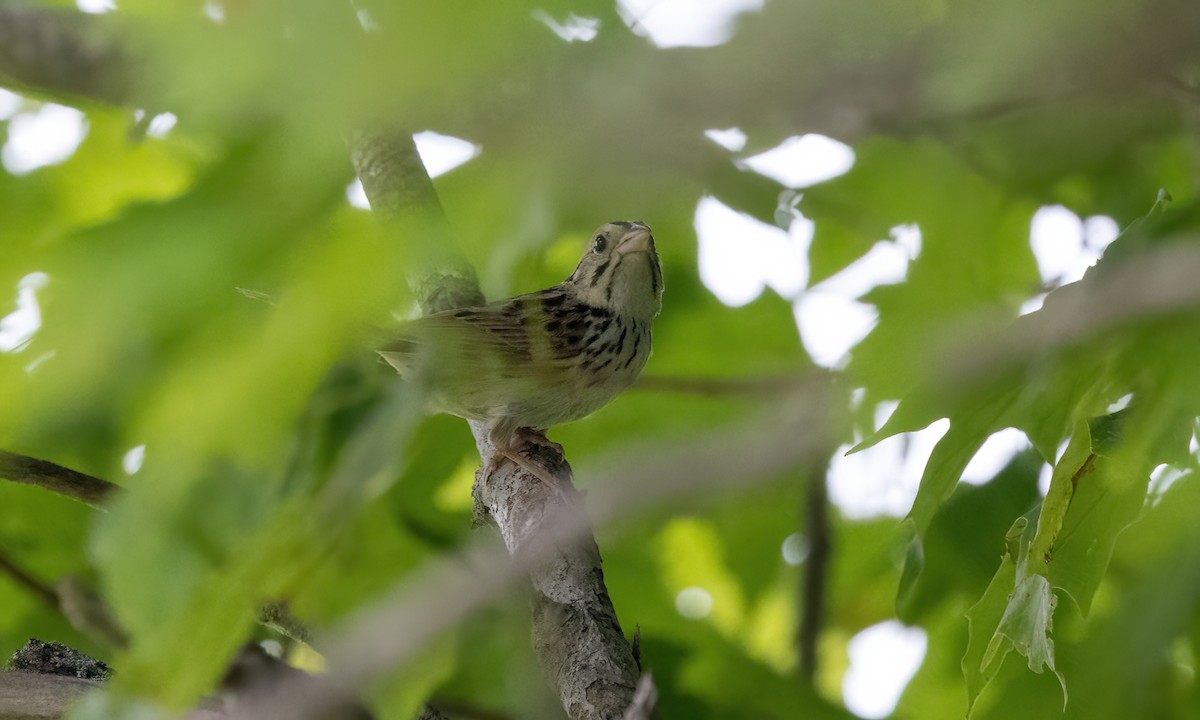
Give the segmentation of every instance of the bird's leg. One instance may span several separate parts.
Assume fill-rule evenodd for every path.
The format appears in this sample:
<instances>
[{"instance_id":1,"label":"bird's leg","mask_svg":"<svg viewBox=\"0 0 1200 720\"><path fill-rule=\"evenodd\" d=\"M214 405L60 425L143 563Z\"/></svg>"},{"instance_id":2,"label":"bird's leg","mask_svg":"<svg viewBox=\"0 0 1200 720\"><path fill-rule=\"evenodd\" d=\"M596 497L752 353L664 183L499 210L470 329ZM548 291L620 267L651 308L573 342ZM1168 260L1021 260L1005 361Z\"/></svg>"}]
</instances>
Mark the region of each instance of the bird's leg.
<instances>
[{"instance_id":1,"label":"bird's leg","mask_svg":"<svg viewBox=\"0 0 1200 720\"><path fill-rule=\"evenodd\" d=\"M520 427L513 429L498 424L493 426L489 433L489 439L495 448L495 452L484 466L483 474L485 482L498 467L502 459L508 459L521 468L526 470L558 493L562 494L562 480L544 466L530 453L521 451L528 445L550 449L562 457L562 446L547 439L543 432L532 428Z\"/></svg>"}]
</instances>

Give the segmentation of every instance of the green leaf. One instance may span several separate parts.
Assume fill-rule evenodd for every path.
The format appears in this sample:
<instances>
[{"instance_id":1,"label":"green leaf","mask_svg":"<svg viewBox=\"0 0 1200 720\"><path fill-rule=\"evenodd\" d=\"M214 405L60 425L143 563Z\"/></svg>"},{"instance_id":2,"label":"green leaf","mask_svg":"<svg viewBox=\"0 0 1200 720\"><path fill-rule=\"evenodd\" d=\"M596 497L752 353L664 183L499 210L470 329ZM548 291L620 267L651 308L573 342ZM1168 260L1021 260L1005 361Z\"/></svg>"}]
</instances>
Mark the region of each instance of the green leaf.
<instances>
[{"instance_id":1,"label":"green leaf","mask_svg":"<svg viewBox=\"0 0 1200 720\"><path fill-rule=\"evenodd\" d=\"M1112 552L1122 531L1136 519L1144 506L1148 473L1139 479L1134 475L1125 475L1129 471L1107 458L1097 456L1092 471L1081 478L1052 551L1053 556L1048 569L1048 576L1054 587L1062 590L1076 603L1084 617L1090 613L1095 594L1104 578Z\"/></svg>"},{"instance_id":2,"label":"green leaf","mask_svg":"<svg viewBox=\"0 0 1200 720\"><path fill-rule=\"evenodd\" d=\"M926 466L909 517L913 520L919 536L923 536L935 514L952 492L967 465L988 437L994 432L1002 428L1000 420L1008 410L1014 398L1014 394L1003 394L980 406L965 408L950 418L950 428L934 449Z\"/></svg>"},{"instance_id":3,"label":"green leaf","mask_svg":"<svg viewBox=\"0 0 1200 720\"><path fill-rule=\"evenodd\" d=\"M1013 517L1022 515L1038 503L1037 479L1042 463L1036 452L1029 450L1019 454L991 480L981 485L960 483L952 496L935 516L921 543L912 540L912 546L921 548L922 560L919 564L910 556L904 559L904 573L916 572L920 576L915 580L902 577L900 584L904 594L897 593L896 616L908 624L922 624L933 621L949 607L957 606L961 598L975 600L981 596L993 577L996 551Z\"/></svg>"},{"instance_id":4,"label":"green leaf","mask_svg":"<svg viewBox=\"0 0 1200 720\"><path fill-rule=\"evenodd\" d=\"M962 662L962 671L967 683L968 703L968 716L974 707L980 695L998 673L1006 652L1002 652L999 657L988 653L997 629L1004 614L1015 583L1016 563L1013 553L1007 551L1002 558L1000 565L983 595L966 614L969 625L969 641ZM1024 518L1019 518L1008 533L1023 533L1028 521Z\"/></svg>"},{"instance_id":5,"label":"green leaf","mask_svg":"<svg viewBox=\"0 0 1200 720\"><path fill-rule=\"evenodd\" d=\"M1016 520L1006 535L1006 551L1000 566L984 594L967 614L970 629L968 646L961 665L968 685L968 716L974 708L982 692L995 678L1008 654L1013 650L1027 658L1028 667L1038 674L1046 666L1056 675L1062 688L1064 708L1068 699L1065 678L1055 667L1054 644L1049 635L1057 601L1049 582L1043 575L1026 573L1024 559L1030 545L1030 529L1028 517L1021 517Z\"/></svg>"},{"instance_id":6,"label":"green leaf","mask_svg":"<svg viewBox=\"0 0 1200 720\"><path fill-rule=\"evenodd\" d=\"M994 636L989 642L982 659L982 666L986 668L1003 661L1004 657L1012 648L1027 658L1029 668L1039 675L1046 666L1056 675L1062 688L1065 709L1068 697L1065 679L1055 666L1054 643L1049 636L1057 600L1047 579L1043 575L1032 574L1025 577L1018 582L1008 602Z\"/></svg>"}]
</instances>

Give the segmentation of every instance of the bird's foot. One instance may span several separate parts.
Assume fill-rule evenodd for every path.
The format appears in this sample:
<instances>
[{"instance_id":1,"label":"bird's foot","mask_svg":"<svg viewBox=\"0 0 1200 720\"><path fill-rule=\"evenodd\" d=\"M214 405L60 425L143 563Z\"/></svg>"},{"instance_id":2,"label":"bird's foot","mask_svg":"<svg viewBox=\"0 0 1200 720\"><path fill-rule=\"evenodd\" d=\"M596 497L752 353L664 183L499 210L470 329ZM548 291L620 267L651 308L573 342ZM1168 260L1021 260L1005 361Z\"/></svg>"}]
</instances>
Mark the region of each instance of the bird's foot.
<instances>
[{"instance_id":1,"label":"bird's foot","mask_svg":"<svg viewBox=\"0 0 1200 720\"><path fill-rule=\"evenodd\" d=\"M496 449L484 466L482 474L485 485L488 479L496 471L503 460L507 459L536 477L565 500L564 485L569 488L573 480L570 470L563 459L563 449L561 445L548 439L543 431L523 427L517 429L511 436L500 442L492 442ZM547 464L552 464L566 470L565 478L551 471Z\"/></svg>"},{"instance_id":2,"label":"bird's foot","mask_svg":"<svg viewBox=\"0 0 1200 720\"><path fill-rule=\"evenodd\" d=\"M564 450L562 445L551 440L546 436L544 431L526 427L521 427L514 433L513 444L514 446L521 442L551 451L560 461L564 456Z\"/></svg>"}]
</instances>

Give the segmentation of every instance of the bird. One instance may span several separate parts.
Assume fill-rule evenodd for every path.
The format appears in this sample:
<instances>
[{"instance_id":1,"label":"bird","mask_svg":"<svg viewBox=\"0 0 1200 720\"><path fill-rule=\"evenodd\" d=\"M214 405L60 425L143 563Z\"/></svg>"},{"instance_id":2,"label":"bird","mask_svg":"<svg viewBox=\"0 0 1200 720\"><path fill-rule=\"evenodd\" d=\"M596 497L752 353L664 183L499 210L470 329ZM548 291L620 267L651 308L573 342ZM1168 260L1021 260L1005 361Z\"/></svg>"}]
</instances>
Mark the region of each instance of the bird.
<instances>
[{"instance_id":1,"label":"bird","mask_svg":"<svg viewBox=\"0 0 1200 720\"><path fill-rule=\"evenodd\" d=\"M488 438L497 451L483 470L484 482L506 457L555 489L560 481L553 474L520 451L529 443L562 452L561 447L545 438L546 428L589 416L635 382L650 355L652 323L662 309L663 276L651 229L641 221L615 221L600 226L592 235L575 270L562 282L547 289L481 305L433 313L409 322L377 353L402 376L423 384L429 409L488 423Z\"/></svg>"}]
</instances>

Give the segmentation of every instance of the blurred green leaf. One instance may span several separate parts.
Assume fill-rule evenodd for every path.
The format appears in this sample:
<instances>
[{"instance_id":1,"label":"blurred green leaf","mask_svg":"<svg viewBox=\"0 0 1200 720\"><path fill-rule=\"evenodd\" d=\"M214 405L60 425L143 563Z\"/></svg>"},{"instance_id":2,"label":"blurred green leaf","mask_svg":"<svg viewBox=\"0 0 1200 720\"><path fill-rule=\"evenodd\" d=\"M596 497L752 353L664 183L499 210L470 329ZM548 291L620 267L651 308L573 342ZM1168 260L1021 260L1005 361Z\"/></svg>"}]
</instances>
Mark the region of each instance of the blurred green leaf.
<instances>
[{"instance_id":1,"label":"blurred green leaf","mask_svg":"<svg viewBox=\"0 0 1200 720\"><path fill-rule=\"evenodd\" d=\"M590 418L552 429L586 488L601 480L607 459L710 436L752 415L814 368L798 334L794 299L769 291L744 307L725 307L698 277L697 203L706 196L773 223L785 188L742 162L790 137L818 132L851 145L855 164L844 176L785 192L815 227L807 268L810 287L840 274L903 224L920 229L920 251L885 285L844 283L879 319L835 376L867 444L948 418L951 427L926 464L908 522L834 504L817 676L811 687L794 677L801 579L808 571L804 477L785 474L752 490L682 494L598 528L608 587L627 635L641 625L643 660L660 684L663 717L846 717L847 642L864 628L897 616L928 633L928 653L895 716L961 717L965 678L973 716L1009 720L1061 713L1058 688L1002 657L1014 644L1040 668L1050 659L1050 609L1059 590L1082 610L1055 617L1052 666L1073 682L1067 718L1189 718L1197 715L1194 484L1200 318L1184 306L1084 335L1074 326L1019 358L985 358L968 384L944 373L944 352L1036 326L1040 316L1018 317L1022 303L1047 290L1029 242L1036 209L1061 204L1080 217L1088 250L1097 251L1111 219L1125 229L1083 281L1050 293L1045 308L1086 296L1091 282L1151 249L1193 247L1200 234L1195 123L1198 7L1150 0L977 3L766 3L733 19L729 40L712 47L658 48L647 34L666 11L590 1L491 4L227 2L212 5L121 0L103 23L125 33L122 87L145 114L80 100L88 135L68 159L19 176L0 170L0 319L16 309L18 282L38 271L48 280L36 293L41 324L25 348L0 353L0 445L121 483L124 496L103 516L32 488L0 486L0 549L47 584L71 573L96 582L133 637L128 651L94 646L19 584L0 576L0 640L13 647L30 635L62 639L114 661L117 693L92 699L88 717L156 717L211 691L228 657L250 634L258 602L284 598L317 631L359 609L437 552L453 551L468 535L476 451L458 418L422 416L420 399L373 359L372 340L411 311L404 282L418 238L391 237L344 195L354 176L343 137L366 118L458 137L479 146L479 156L433 180L452 229L492 299L549 286L569 274L592 228L613 218L643 219L654 227L668 286L646 375L670 381L629 391ZM451 631L372 696L382 717L407 717L429 695L478 714L550 718L561 711L534 666L526 609L516 592ZM1034 445L979 487L957 482L989 435L1011 426ZM1040 513L1038 549L994 563L1012 519ZM677 608L680 590L702 587L715 604L704 618L685 618ZM42 96L26 87L15 118L0 120L4 152ZM725 151L704 132L737 127L747 136L743 150ZM567 43L554 28L595 20L595 38ZM169 132L138 136L149 118L169 110L179 121ZM1055 465L1050 495L1040 504L1035 479L1044 461ZM867 427L880 402L903 399L883 428ZM771 271L747 243L739 258L751 273ZM127 475L125 453L142 445L145 466ZM1068 234L1039 243L1070 250ZM1161 187L1175 200L1152 204Z\"/></svg>"}]
</instances>

